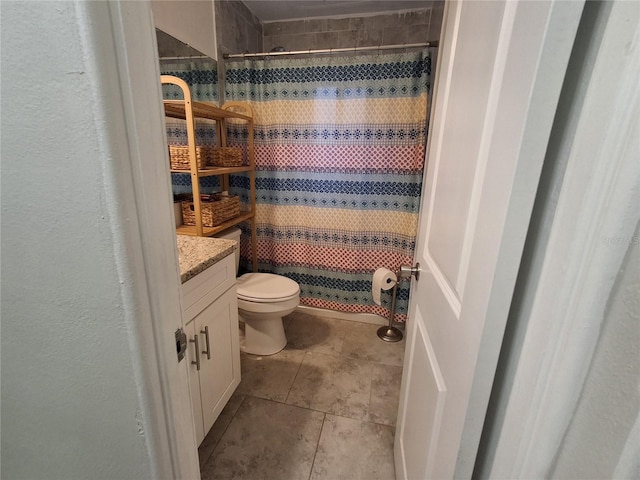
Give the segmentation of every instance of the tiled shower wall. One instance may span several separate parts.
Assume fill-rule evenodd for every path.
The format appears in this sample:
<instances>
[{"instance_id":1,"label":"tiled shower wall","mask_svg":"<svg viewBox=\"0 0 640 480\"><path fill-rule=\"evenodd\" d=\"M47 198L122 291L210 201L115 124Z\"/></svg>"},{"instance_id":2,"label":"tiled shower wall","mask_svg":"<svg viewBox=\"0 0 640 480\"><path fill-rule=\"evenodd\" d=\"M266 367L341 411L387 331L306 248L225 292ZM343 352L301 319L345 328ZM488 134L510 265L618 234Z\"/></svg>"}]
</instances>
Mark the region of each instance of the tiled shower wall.
<instances>
[{"instance_id":1,"label":"tiled shower wall","mask_svg":"<svg viewBox=\"0 0 640 480\"><path fill-rule=\"evenodd\" d=\"M258 18L254 16L250 10L240 0L218 0L214 2L215 6L216 30L216 39L218 47L219 59L222 59L222 53L230 53L259 52L263 50L263 27Z\"/></svg>"},{"instance_id":2,"label":"tiled shower wall","mask_svg":"<svg viewBox=\"0 0 640 480\"><path fill-rule=\"evenodd\" d=\"M359 17L314 19L263 23L263 49L268 51L275 47L283 47L287 50L297 50L356 47L416 43L439 40L443 11L443 2L435 1L431 8L403 13Z\"/></svg>"},{"instance_id":3,"label":"tiled shower wall","mask_svg":"<svg viewBox=\"0 0 640 480\"><path fill-rule=\"evenodd\" d=\"M220 104L224 104L225 98L224 86L226 78L224 65L223 54L228 53L259 52L263 51L263 26L259 19L239 0L216 0L214 3L215 7L216 29L216 37L218 56L218 75Z\"/></svg>"},{"instance_id":4,"label":"tiled shower wall","mask_svg":"<svg viewBox=\"0 0 640 480\"><path fill-rule=\"evenodd\" d=\"M240 0L215 0L216 36L218 48L218 79L221 86L225 81L222 55L226 53L261 52L280 46L288 50L299 50L404 44L439 40L445 0L433 0L431 7L410 12L343 18L329 18L262 23ZM224 92L220 91L220 99L224 102Z\"/></svg>"},{"instance_id":5,"label":"tiled shower wall","mask_svg":"<svg viewBox=\"0 0 640 480\"><path fill-rule=\"evenodd\" d=\"M261 23L240 0L216 0L215 5L218 50L220 59L223 53L235 53L268 51L275 47L281 46L288 50L297 50L370 46L426 42L439 40L444 6L443 0L434 0L430 8L403 13L343 18L330 18Z\"/></svg>"}]
</instances>

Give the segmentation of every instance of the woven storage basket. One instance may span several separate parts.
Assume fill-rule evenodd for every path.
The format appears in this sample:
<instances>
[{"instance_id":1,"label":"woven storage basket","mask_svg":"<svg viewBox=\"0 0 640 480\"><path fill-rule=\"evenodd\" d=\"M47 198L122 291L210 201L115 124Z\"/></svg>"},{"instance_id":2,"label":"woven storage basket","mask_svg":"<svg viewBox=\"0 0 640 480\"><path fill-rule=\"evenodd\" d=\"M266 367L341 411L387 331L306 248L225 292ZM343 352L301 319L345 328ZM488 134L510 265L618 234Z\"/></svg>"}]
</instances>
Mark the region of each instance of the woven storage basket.
<instances>
[{"instance_id":1,"label":"woven storage basket","mask_svg":"<svg viewBox=\"0 0 640 480\"><path fill-rule=\"evenodd\" d=\"M170 165L171 169L176 170L190 170L190 162L189 149L187 145L169 145ZM207 165L212 163L214 147L208 146L196 146L196 160L198 169L205 169Z\"/></svg>"},{"instance_id":2,"label":"woven storage basket","mask_svg":"<svg viewBox=\"0 0 640 480\"><path fill-rule=\"evenodd\" d=\"M242 166L242 149L235 147L220 147L213 149L212 158L210 165L220 167L225 167Z\"/></svg>"},{"instance_id":3,"label":"woven storage basket","mask_svg":"<svg viewBox=\"0 0 640 480\"><path fill-rule=\"evenodd\" d=\"M215 195L209 195L207 200L201 200L201 209L203 225L209 227L217 226L234 217L240 215L240 201L238 196L226 196L213 194ZM195 211L193 202L182 202L183 225L195 225Z\"/></svg>"}]
</instances>

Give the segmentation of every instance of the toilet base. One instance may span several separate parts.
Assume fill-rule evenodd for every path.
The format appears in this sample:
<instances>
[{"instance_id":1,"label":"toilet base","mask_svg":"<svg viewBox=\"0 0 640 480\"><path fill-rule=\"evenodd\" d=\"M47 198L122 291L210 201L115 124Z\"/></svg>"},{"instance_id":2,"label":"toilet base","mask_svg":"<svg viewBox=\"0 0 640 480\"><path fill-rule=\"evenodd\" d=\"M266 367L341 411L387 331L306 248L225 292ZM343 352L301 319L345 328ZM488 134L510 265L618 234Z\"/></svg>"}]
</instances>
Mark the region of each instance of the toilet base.
<instances>
[{"instance_id":1,"label":"toilet base","mask_svg":"<svg viewBox=\"0 0 640 480\"><path fill-rule=\"evenodd\" d=\"M240 314L240 321L244 322L244 338L241 338L241 343L240 347L243 352L256 355L272 355L278 353L286 346L287 342L282 321L282 317L276 316L262 316L258 319L249 318Z\"/></svg>"}]
</instances>

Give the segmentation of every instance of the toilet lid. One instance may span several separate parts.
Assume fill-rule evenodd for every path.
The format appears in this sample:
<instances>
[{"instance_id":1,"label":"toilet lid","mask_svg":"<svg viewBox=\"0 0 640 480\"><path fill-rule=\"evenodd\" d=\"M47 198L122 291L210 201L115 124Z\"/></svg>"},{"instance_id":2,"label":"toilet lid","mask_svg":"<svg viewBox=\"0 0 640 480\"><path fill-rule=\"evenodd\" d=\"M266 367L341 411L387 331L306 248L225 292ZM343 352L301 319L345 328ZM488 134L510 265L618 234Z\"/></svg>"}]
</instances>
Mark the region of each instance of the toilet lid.
<instances>
[{"instance_id":1,"label":"toilet lid","mask_svg":"<svg viewBox=\"0 0 640 480\"><path fill-rule=\"evenodd\" d=\"M281 299L288 298L299 294L299 285L294 281L284 276L267 273L247 273L238 278L236 283L238 298L258 302L275 302Z\"/></svg>"}]
</instances>

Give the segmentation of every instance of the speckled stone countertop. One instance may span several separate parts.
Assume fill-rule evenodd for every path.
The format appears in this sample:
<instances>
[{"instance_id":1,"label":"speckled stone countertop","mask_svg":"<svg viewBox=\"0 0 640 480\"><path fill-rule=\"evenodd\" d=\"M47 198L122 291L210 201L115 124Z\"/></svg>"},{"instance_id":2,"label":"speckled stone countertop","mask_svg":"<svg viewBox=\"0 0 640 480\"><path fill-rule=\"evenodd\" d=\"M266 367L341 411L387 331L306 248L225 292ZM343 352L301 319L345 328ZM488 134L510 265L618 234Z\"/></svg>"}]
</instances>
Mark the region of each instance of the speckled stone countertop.
<instances>
[{"instance_id":1,"label":"speckled stone countertop","mask_svg":"<svg viewBox=\"0 0 640 480\"><path fill-rule=\"evenodd\" d=\"M217 238L190 236L181 235L177 235L177 244L179 255L179 261L181 278L181 282L184 283L188 280L216 263L228 255L233 253L237 241Z\"/></svg>"}]
</instances>

